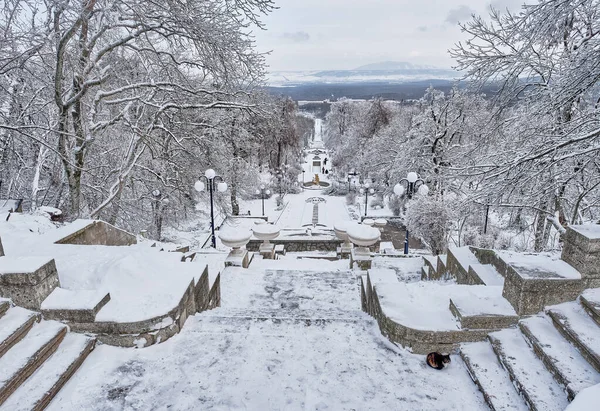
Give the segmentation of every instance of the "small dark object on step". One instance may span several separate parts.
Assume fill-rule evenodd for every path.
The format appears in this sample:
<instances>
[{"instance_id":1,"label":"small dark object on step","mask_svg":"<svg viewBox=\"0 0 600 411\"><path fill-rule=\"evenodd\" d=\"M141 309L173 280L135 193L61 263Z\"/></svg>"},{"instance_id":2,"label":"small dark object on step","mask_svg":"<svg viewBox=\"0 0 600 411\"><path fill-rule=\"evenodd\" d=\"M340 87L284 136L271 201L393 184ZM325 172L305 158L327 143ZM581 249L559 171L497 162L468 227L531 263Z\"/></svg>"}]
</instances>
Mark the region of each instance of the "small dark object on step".
<instances>
[{"instance_id":1,"label":"small dark object on step","mask_svg":"<svg viewBox=\"0 0 600 411\"><path fill-rule=\"evenodd\" d=\"M444 355L436 352L432 352L427 355L426 360L427 364L431 367L440 370L447 366L451 362L450 355Z\"/></svg>"}]
</instances>

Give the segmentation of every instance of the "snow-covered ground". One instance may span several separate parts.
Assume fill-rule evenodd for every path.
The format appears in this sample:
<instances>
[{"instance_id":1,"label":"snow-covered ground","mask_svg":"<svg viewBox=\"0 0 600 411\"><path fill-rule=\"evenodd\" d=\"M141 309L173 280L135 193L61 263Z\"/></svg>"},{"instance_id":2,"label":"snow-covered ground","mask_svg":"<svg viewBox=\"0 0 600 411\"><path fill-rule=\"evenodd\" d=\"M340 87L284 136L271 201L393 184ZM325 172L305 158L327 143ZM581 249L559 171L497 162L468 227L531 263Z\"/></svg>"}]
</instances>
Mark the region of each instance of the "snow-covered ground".
<instances>
[{"instance_id":1,"label":"snow-covered ground","mask_svg":"<svg viewBox=\"0 0 600 411\"><path fill-rule=\"evenodd\" d=\"M276 266L269 270L269 261L254 265L248 270L227 268L222 275L222 307L190 318L180 334L162 344L139 350L99 346L50 405L49 410L140 410L360 410L483 410L487 407L459 357L454 356L451 366L441 372L425 366L424 356L414 355L389 343L380 333L375 320L360 311L360 298L355 275L337 262L312 260L293 271Z\"/></svg>"}]
</instances>

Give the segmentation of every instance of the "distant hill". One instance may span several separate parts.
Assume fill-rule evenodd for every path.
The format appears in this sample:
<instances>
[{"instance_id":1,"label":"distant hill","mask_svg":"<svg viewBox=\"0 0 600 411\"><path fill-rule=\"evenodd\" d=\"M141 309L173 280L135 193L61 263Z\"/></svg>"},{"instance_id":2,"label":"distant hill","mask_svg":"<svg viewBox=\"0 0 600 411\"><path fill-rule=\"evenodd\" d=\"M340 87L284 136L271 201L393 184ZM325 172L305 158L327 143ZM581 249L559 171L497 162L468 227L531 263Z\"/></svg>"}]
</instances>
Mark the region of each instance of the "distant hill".
<instances>
[{"instance_id":1,"label":"distant hill","mask_svg":"<svg viewBox=\"0 0 600 411\"><path fill-rule=\"evenodd\" d=\"M382 62L365 65L354 69L353 71L380 71L403 70L433 70L440 69L434 66L424 65L416 65L411 63L405 62L385 61L387 62Z\"/></svg>"},{"instance_id":2,"label":"distant hill","mask_svg":"<svg viewBox=\"0 0 600 411\"><path fill-rule=\"evenodd\" d=\"M274 72L269 73L269 85L273 87L294 87L312 84L357 84L374 83L397 84L419 81L438 80L452 81L461 77L460 73L454 70L414 64L405 62L395 62L389 61L361 66L353 70L296 71Z\"/></svg>"}]
</instances>

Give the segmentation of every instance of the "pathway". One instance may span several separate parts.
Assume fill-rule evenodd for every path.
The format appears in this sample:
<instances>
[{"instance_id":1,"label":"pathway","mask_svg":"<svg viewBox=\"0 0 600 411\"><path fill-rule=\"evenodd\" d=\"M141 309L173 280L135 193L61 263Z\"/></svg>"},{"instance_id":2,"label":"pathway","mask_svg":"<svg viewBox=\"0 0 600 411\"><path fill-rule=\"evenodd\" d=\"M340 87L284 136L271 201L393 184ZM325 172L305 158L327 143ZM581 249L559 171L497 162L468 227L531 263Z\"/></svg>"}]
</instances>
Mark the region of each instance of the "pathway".
<instances>
[{"instance_id":1,"label":"pathway","mask_svg":"<svg viewBox=\"0 0 600 411\"><path fill-rule=\"evenodd\" d=\"M373 319L360 311L359 293L355 277L338 262L302 262L302 271L263 269L264 263L248 270L227 268L222 276L222 307L190 318L182 333L162 344L139 350L99 346L50 406L48 410L136 410L140 409L169 410L409 410L487 409L481 395L470 379L460 359L456 357L451 367L441 372L428 368L420 356L413 355L389 343L380 333Z\"/></svg>"}]
</instances>

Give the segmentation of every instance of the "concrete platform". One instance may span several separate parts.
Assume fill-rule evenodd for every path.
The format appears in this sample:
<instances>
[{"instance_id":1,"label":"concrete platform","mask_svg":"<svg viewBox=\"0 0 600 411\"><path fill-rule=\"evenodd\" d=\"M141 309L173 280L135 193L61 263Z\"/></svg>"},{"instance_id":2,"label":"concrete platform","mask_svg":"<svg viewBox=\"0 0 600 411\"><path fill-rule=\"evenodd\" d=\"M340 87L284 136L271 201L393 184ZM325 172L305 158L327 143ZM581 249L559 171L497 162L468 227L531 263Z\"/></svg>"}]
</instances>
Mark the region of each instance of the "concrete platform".
<instances>
[{"instance_id":1,"label":"concrete platform","mask_svg":"<svg viewBox=\"0 0 600 411\"><path fill-rule=\"evenodd\" d=\"M95 290L69 290L61 288L56 288L41 304L42 313L45 319L72 322L93 322L99 310L110 301L110 294L106 292Z\"/></svg>"},{"instance_id":2,"label":"concrete platform","mask_svg":"<svg viewBox=\"0 0 600 411\"><path fill-rule=\"evenodd\" d=\"M54 259L46 257L17 257L5 256L0 258L0 296L10 298L16 305L32 309L39 310L41 304L54 289L60 285L57 271Z\"/></svg>"},{"instance_id":3,"label":"concrete platform","mask_svg":"<svg viewBox=\"0 0 600 411\"><path fill-rule=\"evenodd\" d=\"M467 294L459 294L450 298L450 310L461 323L462 328L471 329L497 329L506 328L516 324L519 318L511 305L506 299L502 297L502 288L498 286L478 286L474 292Z\"/></svg>"}]
</instances>

